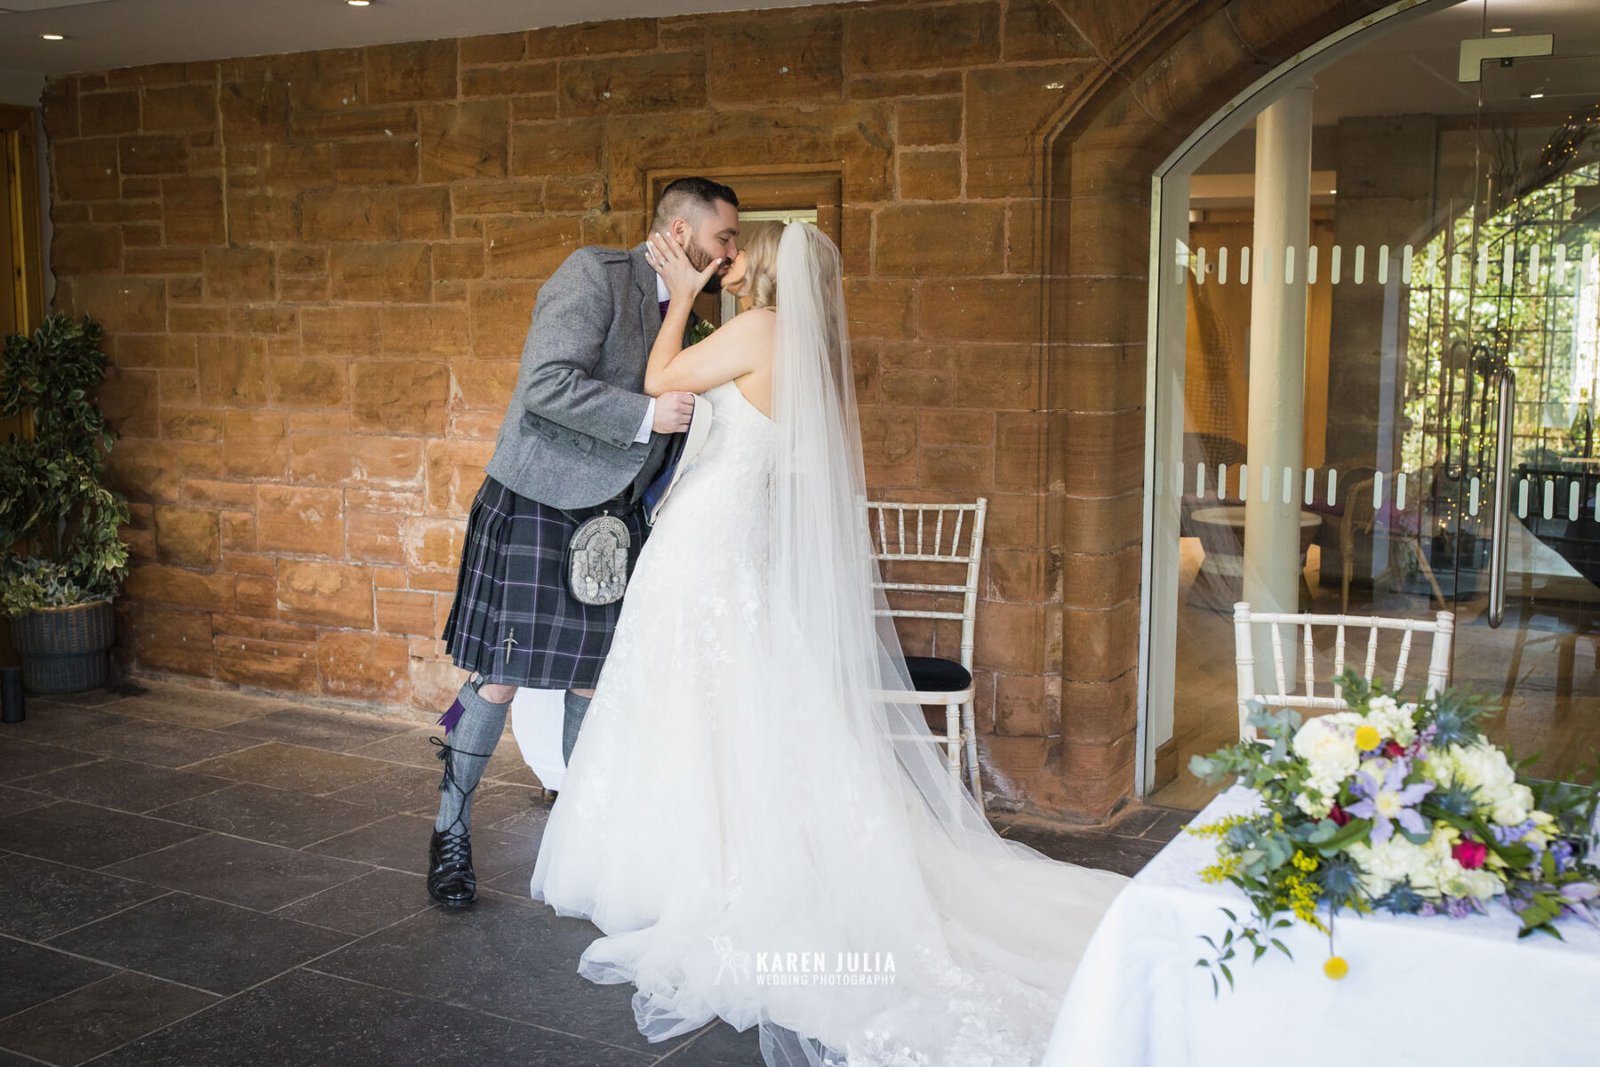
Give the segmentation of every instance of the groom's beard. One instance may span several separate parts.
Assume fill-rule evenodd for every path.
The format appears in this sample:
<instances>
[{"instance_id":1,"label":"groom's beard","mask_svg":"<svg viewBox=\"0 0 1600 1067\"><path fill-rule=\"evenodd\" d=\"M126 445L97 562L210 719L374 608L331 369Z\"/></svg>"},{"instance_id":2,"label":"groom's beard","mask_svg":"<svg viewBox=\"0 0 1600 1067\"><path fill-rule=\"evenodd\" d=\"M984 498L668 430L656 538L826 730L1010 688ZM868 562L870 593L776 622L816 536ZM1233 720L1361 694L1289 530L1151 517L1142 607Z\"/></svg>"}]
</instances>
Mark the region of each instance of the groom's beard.
<instances>
[{"instance_id":1,"label":"groom's beard","mask_svg":"<svg viewBox=\"0 0 1600 1067\"><path fill-rule=\"evenodd\" d=\"M692 266L697 270L703 270L710 264L714 257L706 253L692 238L685 250L687 256ZM712 274L703 288L701 292L716 294L722 291L723 268Z\"/></svg>"}]
</instances>

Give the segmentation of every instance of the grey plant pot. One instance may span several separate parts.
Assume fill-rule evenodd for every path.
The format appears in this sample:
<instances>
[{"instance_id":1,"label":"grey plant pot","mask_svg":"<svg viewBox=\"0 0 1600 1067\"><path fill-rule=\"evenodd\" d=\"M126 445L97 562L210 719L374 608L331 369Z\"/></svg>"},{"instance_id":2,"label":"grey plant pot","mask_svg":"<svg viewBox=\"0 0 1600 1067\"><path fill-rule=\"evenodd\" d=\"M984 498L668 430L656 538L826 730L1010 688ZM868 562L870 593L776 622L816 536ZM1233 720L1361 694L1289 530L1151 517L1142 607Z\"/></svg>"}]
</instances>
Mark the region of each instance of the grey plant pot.
<instances>
[{"instance_id":1,"label":"grey plant pot","mask_svg":"<svg viewBox=\"0 0 1600 1067\"><path fill-rule=\"evenodd\" d=\"M110 599L88 603L48 609L15 617L10 621L12 642L21 659L25 688L36 694L67 693L99 688L107 683L110 650L115 638L114 615Z\"/></svg>"}]
</instances>

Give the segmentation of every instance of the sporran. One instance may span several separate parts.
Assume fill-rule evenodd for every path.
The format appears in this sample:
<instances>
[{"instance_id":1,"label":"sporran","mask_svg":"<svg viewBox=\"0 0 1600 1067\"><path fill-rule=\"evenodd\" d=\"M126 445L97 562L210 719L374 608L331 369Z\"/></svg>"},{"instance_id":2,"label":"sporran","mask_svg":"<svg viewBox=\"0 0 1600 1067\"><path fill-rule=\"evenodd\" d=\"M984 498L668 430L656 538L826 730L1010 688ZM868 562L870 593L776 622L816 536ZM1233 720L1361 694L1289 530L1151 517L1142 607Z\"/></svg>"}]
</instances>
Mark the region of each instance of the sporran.
<instances>
[{"instance_id":1,"label":"sporran","mask_svg":"<svg viewBox=\"0 0 1600 1067\"><path fill-rule=\"evenodd\" d=\"M606 513L584 520L573 533L568 550L568 574L570 591L576 600L587 605L609 605L622 599L626 588L631 540L627 525L619 518Z\"/></svg>"}]
</instances>

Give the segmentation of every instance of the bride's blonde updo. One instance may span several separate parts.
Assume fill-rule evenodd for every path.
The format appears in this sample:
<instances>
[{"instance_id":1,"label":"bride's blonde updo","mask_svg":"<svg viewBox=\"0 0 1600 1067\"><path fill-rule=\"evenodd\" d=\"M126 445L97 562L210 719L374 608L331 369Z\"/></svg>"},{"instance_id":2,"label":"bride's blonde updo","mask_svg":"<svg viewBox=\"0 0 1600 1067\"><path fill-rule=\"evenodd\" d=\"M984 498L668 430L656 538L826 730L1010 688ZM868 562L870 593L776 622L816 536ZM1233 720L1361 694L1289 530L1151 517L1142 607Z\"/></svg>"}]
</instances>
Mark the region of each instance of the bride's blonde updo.
<instances>
[{"instance_id":1,"label":"bride's blonde updo","mask_svg":"<svg viewBox=\"0 0 1600 1067\"><path fill-rule=\"evenodd\" d=\"M776 263L779 244L784 228L780 222L757 222L749 225L741 235L741 248L746 260L745 273L740 285L740 299L749 301L749 306L754 308L773 307L776 301Z\"/></svg>"}]
</instances>

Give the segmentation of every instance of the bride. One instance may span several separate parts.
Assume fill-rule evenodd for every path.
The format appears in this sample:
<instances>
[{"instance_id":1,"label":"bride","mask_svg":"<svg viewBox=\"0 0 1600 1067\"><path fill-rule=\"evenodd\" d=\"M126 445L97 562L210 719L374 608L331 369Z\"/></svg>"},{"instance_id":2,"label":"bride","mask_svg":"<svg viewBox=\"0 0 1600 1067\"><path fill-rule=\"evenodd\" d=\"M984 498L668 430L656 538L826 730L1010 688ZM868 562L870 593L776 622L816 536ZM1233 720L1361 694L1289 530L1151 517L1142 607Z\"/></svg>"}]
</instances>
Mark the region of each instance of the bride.
<instances>
[{"instance_id":1,"label":"bride","mask_svg":"<svg viewBox=\"0 0 1600 1067\"><path fill-rule=\"evenodd\" d=\"M757 1025L767 1065L932 1065L1008 1067L1040 1062L1059 1003L1085 945L1123 878L1055 862L994 832L971 797L947 776L917 705L894 703L881 694L908 688L900 646L880 607L864 507L866 498L837 248L812 225L789 223L776 242L759 238L739 254L723 283L755 304L698 345L680 349L691 303L718 263L696 272L673 239L652 237L649 258L670 291L670 305L647 366L647 392L696 391L710 401L713 423L704 447L686 466L642 551L598 688L542 841L530 888L561 915L588 918L604 933L583 952L578 971L596 983L634 983L637 1027L651 1041L682 1035L719 1016L740 1030Z\"/></svg>"}]
</instances>

